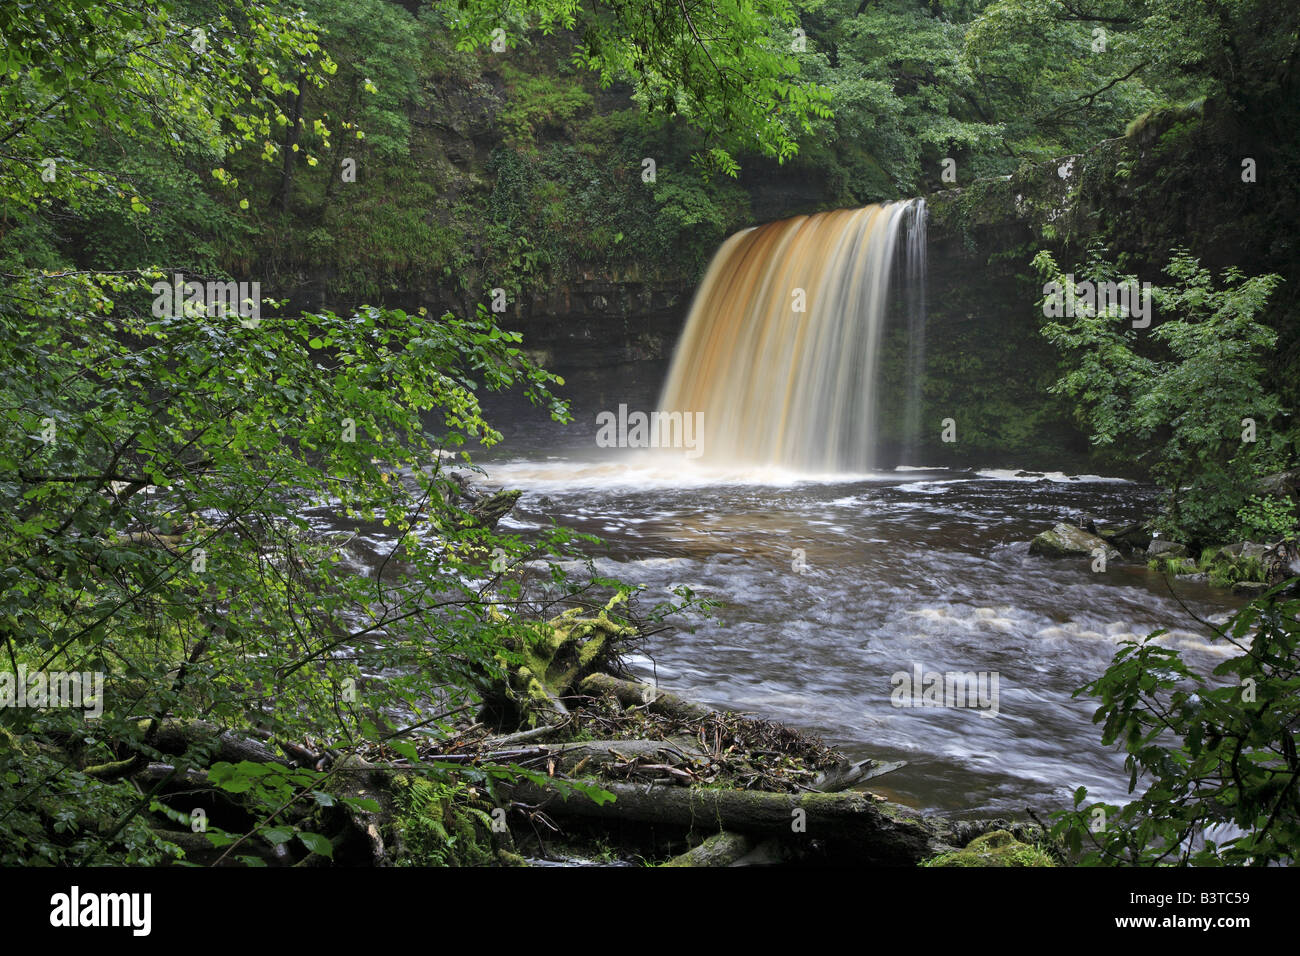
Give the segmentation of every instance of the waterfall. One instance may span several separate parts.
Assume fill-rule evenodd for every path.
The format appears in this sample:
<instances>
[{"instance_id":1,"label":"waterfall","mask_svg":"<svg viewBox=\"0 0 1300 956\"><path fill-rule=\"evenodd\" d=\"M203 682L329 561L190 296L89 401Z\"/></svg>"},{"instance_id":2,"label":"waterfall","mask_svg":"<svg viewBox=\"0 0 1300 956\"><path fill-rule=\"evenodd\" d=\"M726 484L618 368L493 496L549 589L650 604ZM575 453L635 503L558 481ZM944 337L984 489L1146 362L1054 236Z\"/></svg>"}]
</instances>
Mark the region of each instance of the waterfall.
<instances>
[{"instance_id":1,"label":"waterfall","mask_svg":"<svg viewBox=\"0 0 1300 956\"><path fill-rule=\"evenodd\" d=\"M909 382L904 414L915 433L920 404L919 375L924 357L924 203L920 199L798 217L745 230L727 239L715 255L696 294L661 397L660 408L670 412L702 413L704 460L711 463L773 465L808 472L866 472L875 465L877 434L877 373L896 251L903 233L904 271L910 337L907 361Z\"/></svg>"},{"instance_id":2,"label":"waterfall","mask_svg":"<svg viewBox=\"0 0 1300 956\"><path fill-rule=\"evenodd\" d=\"M922 389L925 372L925 354L927 262L925 216L926 212L924 200L916 200L911 206L911 212L906 225L906 241L902 264L903 286L906 303L908 346L907 377L907 390L903 426L903 464L919 464L917 457L921 429Z\"/></svg>"}]
</instances>

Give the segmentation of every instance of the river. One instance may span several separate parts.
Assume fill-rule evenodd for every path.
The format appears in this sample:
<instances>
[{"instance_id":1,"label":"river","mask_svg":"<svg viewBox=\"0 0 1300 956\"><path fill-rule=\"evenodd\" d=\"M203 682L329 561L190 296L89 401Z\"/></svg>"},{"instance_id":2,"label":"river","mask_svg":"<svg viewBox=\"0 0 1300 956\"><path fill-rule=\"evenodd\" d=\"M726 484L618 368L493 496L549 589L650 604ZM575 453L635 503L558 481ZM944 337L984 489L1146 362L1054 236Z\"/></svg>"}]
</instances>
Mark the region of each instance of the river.
<instances>
[{"instance_id":1,"label":"river","mask_svg":"<svg viewBox=\"0 0 1300 956\"><path fill-rule=\"evenodd\" d=\"M570 374L564 393L573 403L574 423L559 426L516 399L497 399L485 405L506 439L481 457L493 484L526 490L501 530L524 533L556 522L605 540L594 552L598 572L646 587L651 599L680 583L723 605L708 619L658 635L630 663L636 675L708 704L779 720L817 735L852 756L908 761L906 768L872 782L872 788L894 800L927 810L1022 813L1068 805L1073 789L1086 785L1093 799L1124 800L1127 782L1122 754L1101 744L1092 701L1072 693L1104 670L1120 642L1168 628L1164 638L1206 671L1222 661L1230 648L1210 641L1190 614L1219 621L1243 600L1202 584L1170 585L1140 563L1114 562L1098 573L1087 559L1045 559L1028 554L1030 539L1060 518L1085 513L1107 523L1133 520L1152 513L1153 490L1131 482L1100 476L911 468L875 474L809 477L770 471L719 471L702 468L679 453L596 447L596 413L619 405L652 409L662 377L661 363L645 362ZM996 708L899 707L892 697L897 673L913 674L918 665L923 672L974 672L996 678Z\"/></svg>"}]
</instances>

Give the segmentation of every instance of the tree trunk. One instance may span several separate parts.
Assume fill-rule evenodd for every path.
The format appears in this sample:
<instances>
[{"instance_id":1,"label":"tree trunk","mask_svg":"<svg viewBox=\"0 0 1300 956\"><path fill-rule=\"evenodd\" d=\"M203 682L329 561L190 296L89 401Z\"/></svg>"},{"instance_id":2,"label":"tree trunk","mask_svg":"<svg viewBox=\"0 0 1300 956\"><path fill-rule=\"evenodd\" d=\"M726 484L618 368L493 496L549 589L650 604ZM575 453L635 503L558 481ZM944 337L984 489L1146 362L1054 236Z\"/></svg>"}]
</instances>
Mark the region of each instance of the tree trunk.
<instances>
[{"instance_id":1,"label":"tree trunk","mask_svg":"<svg viewBox=\"0 0 1300 956\"><path fill-rule=\"evenodd\" d=\"M286 134L282 164L282 175L278 201L279 208L283 211L288 210L296 154L293 148L298 144L300 134L302 110L306 78L306 73L300 73L297 82L297 91L288 116L289 122Z\"/></svg>"},{"instance_id":2,"label":"tree trunk","mask_svg":"<svg viewBox=\"0 0 1300 956\"><path fill-rule=\"evenodd\" d=\"M625 707L638 706L647 706L650 711L678 719L690 721L702 719L715 712L711 709L645 683L621 680L604 673L595 673L583 680L578 689L583 693L595 697L611 694Z\"/></svg>"},{"instance_id":3,"label":"tree trunk","mask_svg":"<svg viewBox=\"0 0 1300 956\"><path fill-rule=\"evenodd\" d=\"M620 820L744 834L777 835L820 842L826 850L865 865L913 865L932 856L955 850L953 827L945 820L925 817L906 808L878 803L859 793L774 794L766 792L600 782L600 786L617 796L615 801L599 804L575 792L565 799L553 788L523 782L513 787L512 799L539 806L552 816Z\"/></svg>"}]
</instances>

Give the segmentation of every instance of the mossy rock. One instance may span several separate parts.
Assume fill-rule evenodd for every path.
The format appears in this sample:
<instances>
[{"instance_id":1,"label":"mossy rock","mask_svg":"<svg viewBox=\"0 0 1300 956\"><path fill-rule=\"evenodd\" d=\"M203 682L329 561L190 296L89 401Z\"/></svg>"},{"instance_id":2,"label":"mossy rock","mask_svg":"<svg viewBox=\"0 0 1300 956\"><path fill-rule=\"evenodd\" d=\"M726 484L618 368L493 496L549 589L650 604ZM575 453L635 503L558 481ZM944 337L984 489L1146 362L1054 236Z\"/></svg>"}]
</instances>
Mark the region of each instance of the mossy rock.
<instances>
[{"instance_id":1,"label":"mossy rock","mask_svg":"<svg viewBox=\"0 0 1300 956\"><path fill-rule=\"evenodd\" d=\"M996 830L974 839L962 850L940 855L922 863L925 867L1053 867L1057 864L1049 855L1036 847L1020 842L1007 830Z\"/></svg>"},{"instance_id":2,"label":"mossy rock","mask_svg":"<svg viewBox=\"0 0 1300 956\"><path fill-rule=\"evenodd\" d=\"M1121 557L1120 553L1105 540L1074 525L1059 521L1051 530L1042 532L1032 540L1029 550L1030 554L1051 557L1092 556L1098 551L1103 552L1108 560L1115 560Z\"/></svg>"},{"instance_id":3,"label":"mossy rock","mask_svg":"<svg viewBox=\"0 0 1300 956\"><path fill-rule=\"evenodd\" d=\"M1218 548L1208 548L1202 553L1201 566L1207 573L1211 583L1217 586L1228 588L1241 584L1262 584L1268 580L1268 570L1263 559L1268 549L1266 545L1249 542L1243 542Z\"/></svg>"},{"instance_id":4,"label":"mossy rock","mask_svg":"<svg viewBox=\"0 0 1300 956\"><path fill-rule=\"evenodd\" d=\"M1188 556L1187 547L1183 544L1165 539L1153 538L1147 549L1147 555L1152 559L1180 559Z\"/></svg>"}]
</instances>

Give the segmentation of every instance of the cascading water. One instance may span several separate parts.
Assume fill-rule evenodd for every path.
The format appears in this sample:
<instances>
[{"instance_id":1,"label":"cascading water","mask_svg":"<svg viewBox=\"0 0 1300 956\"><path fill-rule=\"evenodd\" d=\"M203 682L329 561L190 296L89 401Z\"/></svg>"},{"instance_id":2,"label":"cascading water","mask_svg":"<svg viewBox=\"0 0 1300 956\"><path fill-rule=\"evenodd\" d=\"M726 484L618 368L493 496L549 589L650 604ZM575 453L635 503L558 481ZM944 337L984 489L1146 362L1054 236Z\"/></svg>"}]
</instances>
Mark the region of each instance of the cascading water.
<instances>
[{"instance_id":1,"label":"cascading water","mask_svg":"<svg viewBox=\"0 0 1300 956\"><path fill-rule=\"evenodd\" d=\"M909 327L909 392L904 403L905 424L914 435L919 413L919 371L924 357L924 200L911 200L798 217L745 230L729 238L714 257L699 288L661 396L660 408L670 412L703 413L702 453L705 461L777 466L811 472L866 472L876 463L877 366L900 234Z\"/></svg>"},{"instance_id":2,"label":"cascading water","mask_svg":"<svg viewBox=\"0 0 1300 956\"><path fill-rule=\"evenodd\" d=\"M906 225L906 241L902 264L903 289L906 301L908 346L907 379L907 391L903 427L903 464L921 464L917 457L921 425L921 411L924 399L922 388L925 370L925 359L927 256L924 200L917 200L911 207L911 213Z\"/></svg>"}]
</instances>

